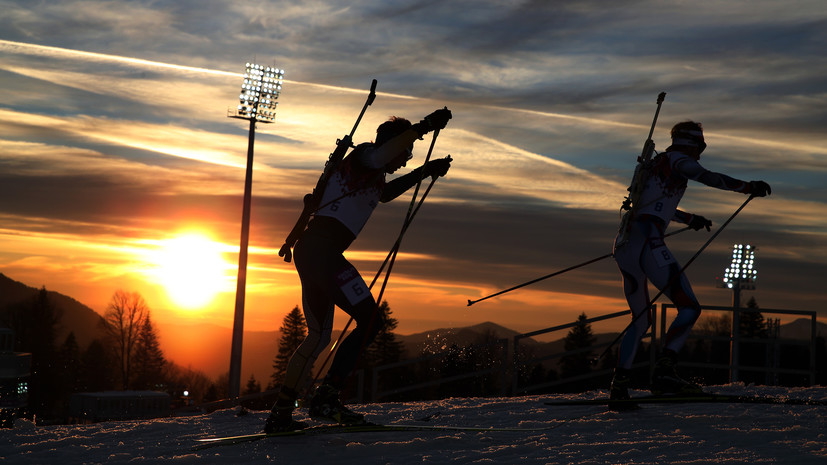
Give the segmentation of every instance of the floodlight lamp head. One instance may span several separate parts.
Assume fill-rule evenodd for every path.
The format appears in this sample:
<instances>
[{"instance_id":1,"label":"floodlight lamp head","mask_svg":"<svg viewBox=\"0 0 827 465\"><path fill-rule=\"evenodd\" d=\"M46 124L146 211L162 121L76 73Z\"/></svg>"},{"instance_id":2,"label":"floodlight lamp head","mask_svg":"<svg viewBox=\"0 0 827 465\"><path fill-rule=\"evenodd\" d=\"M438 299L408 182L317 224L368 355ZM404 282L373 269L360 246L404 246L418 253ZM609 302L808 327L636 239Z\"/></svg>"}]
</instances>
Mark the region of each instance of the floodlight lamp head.
<instances>
[{"instance_id":1,"label":"floodlight lamp head","mask_svg":"<svg viewBox=\"0 0 827 465\"><path fill-rule=\"evenodd\" d=\"M277 101L283 81L284 69L266 67L256 64L246 63L246 71L241 89L238 108L236 117L244 119L253 119L264 122L273 122L275 118L275 112Z\"/></svg>"},{"instance_id":2,"label":"floodlight lamp head","mask_svg":"<svg viewBox=\"0 0 827 465\"><path fill-rule=\"evenodd\" d=\"M751 245L735 244L733 247L731 263L729 267L725 270L723 281L724 286L731 289L736 286L739 288L754 289L756 278L757 280L757 268L755 265L755 252L757 248Z\"/></svg>"}]
</instances>

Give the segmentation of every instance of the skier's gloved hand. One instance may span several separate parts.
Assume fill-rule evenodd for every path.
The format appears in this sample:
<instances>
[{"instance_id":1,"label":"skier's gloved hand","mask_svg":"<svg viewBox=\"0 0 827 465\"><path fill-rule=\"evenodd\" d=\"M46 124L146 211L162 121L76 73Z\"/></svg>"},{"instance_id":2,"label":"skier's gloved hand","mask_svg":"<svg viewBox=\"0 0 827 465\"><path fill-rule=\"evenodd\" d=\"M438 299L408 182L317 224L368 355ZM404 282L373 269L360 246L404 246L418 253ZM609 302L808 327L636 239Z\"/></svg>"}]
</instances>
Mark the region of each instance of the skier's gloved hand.
<instances>
[{"instance_id":1,"label":"skier's gloved hand","mask_svg":"<svg viewBox=\"0 0 827 465\"><path fill-rule=\"evenodd\" d=\"M449 156L444 158L432 160L425 164L423 168L424 170L424 176L438 177L446 175L450 167L450 163L452 162L452 158Z\"/></svg>"},{"instance_id":2,"label":"skier's gloved hand","mask_svg":"<svg viewBox=\"0 0 827 465\"><path fill-rule=\"evenodd\" d=\"M421 137L428 133L437 129L441 129L445 128L448 122L452 117L451 111L445 108L434 111L418 123L411 126Z\"/></svg>"},{"instance_id":3,"label":"skier's gloved hand","mask_svg":"<svg viewBox=\"0 0 827 465\"><path fill-rule=\"evenodd\" d=\"M764 197L771 194L771 188L769 184L763 181L750 181L750 195L757 197Z\"/></svg>"},{"instance_id":4,"label":"skier's gloved hand","mask_svg":"<svg viewBox=\"0 0 827 465\"><path fill-rule=\"evenodd\" d=\"M702 216L698 215L693 215L693 216L688 225L692 229L696 231L706 228L707 231L711 231L712 221L707 219Z\"/></svg>"}]
</instances>

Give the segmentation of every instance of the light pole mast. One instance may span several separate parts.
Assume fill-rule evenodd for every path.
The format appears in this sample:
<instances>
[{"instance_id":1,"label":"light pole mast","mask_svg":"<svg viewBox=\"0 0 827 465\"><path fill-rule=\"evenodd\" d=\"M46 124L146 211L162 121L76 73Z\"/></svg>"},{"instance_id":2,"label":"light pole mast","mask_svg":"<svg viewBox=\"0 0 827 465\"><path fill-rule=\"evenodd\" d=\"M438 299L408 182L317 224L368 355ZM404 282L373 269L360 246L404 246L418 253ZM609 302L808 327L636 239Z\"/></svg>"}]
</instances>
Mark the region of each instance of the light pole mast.
<instances>
[{"instance_id":1,"label":"light pole mast","mask_svg":"<svg viewBox=\"0 0 827 465\"><path fill-rule=\"evenodd\" d=\"M742 289L754 290L757 277L757 268L755 264L755 254L757 247L747 244L735 244L733 247L731 263L724 273L724 277L720 286L733 290L733 312L732 316L730 366L730 382L737 382L739 375L738 369L740 353L739 349L740 343L740 295Z\"/></svg>"},{"instance_id":2,"label":"light pole mast","mask_svg":"<svg viewBox=\"0 0 827 465\"><path fill-rule=\"evenodd\" d=\"M256 122L273 123L275 118L276 101L281 89L284 70L247 63L245 75L237 109L228 117L249 120L249 133L247 155L238 269L229 376L229 398L238 398L240 394L244 311L245 299L251 204L251 195Z\"/></svg>"}]
</instances>

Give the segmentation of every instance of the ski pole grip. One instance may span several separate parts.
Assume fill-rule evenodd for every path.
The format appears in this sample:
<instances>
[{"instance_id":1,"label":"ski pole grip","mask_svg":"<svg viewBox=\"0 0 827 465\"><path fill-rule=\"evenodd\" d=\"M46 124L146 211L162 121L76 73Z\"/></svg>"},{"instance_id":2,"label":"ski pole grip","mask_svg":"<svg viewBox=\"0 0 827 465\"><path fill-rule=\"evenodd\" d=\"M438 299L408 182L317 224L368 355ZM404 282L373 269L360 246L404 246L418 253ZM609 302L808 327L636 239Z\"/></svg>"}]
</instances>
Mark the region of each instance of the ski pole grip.
<instances>
[{"instance_id":1,"label":"ski pole grip","mask_svg":"<svg viewBox=\"0 0 827 465\"><path fill-rule=\"evenodd\" d=\"M661 92L658 96L656 104L662 104L665 98L666 94L666 92Z\"/></svg>"}]
</instances>

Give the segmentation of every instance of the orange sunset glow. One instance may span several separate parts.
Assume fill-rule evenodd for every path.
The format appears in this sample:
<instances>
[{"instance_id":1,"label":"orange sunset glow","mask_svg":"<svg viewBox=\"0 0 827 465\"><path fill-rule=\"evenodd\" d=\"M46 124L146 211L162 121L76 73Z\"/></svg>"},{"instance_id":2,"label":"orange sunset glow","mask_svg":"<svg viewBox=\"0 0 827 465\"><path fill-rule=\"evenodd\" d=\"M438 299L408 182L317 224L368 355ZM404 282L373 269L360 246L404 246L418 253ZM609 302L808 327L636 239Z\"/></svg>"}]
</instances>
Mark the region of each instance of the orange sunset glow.
<instances>
[{"instance_id":1,"label":"orange sunset glow","mask_svg":"<svg viewBox=\"0 0 827 465\"><path fill-rule=\"evenodd\" d=\"M173 303L179 308L187 310L197 309L211 303L218 293L229 290L228 285L232 282L230 272L238 269L224 259L225 246L210 239L205 234L193 232L181 234L161 242L158 250L151 253L148 259L154 270L150 272L156 280L157 284L163 286Z\"/></svg>"},{"instance_id":2,"label":"orange sunset glow","mask_svg":"<svg viewBox=\"0 0 827 465\"><path fill-rule=\"evenodd\" d=\"M276 255L337 142L352 129L373 78L378 80L377 97L355 130L354 144L374 140L376 127L394 114L415 122L437 108L450 107L454 118L435 141L432 133L414 144L413 159L389 180L420 165L433 142L432 158L453 157L450 172L438 180L405 235L384 295L403 334L489 322L524 332L627 309L619 273L611 258L469 307L467 302L611 252L624 198L660 92L668 93L653 138L659 151L670 145L669 126L686 119L702 120L709 147L700 160L705 168L741 179L767 179L774 195L752 201L686 272L702 305L729 305L733 294L715 286L734 243L756 243L761 280L749 294L764 308L812 310L827 319L822 279L827 269L827 138L823 129L825 60L822 46L809 41L822 32L812 25L823 13L720 5L678 15L665 4L634 12L568 11L554 32L522 9L492 4L476 13L429 21L409 11L414 28L394 12L331 7L323 25L313 23L319 15L295 4L283 19L272 4L250 11L233 8L231 24L207 24L149 5L137 6L127 18L115 2L95 6L105 11L91 23L45 20L33 12L19 14L0 35L0 270L13 280L65 294L103 315L115 291L137 292L147 301L170 359L219 375L227 371L226 360L207 354L206 346L230 346L223 338L233 323L249 122L226 117L237 104L246 60L286 69L274 124L257 124L254 150L249 256L243 326L251 333L275 332L288 311L303 302L296 268ZM399 235L413 191L379 207L346 254L369 284ZM680 208L708 217L717 229L745 198L691 182ZM667 240L679 262L691 257L711 235L690 230ZM266 378L274 353L244 354L260 360L259 379ZM71 16L69 9L43 4L45 18ZM374 32L364 34L340 25L361 23L376 21ZM342 328L348 317L338 311L334 325ZM610 332L623 323L612 322L595 329ZM237 32L252 24L262 36Z\"/></svg>"}]
</instances>

